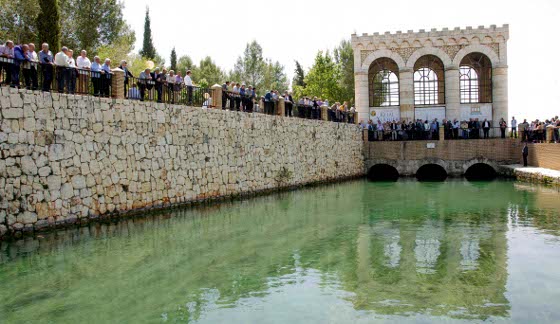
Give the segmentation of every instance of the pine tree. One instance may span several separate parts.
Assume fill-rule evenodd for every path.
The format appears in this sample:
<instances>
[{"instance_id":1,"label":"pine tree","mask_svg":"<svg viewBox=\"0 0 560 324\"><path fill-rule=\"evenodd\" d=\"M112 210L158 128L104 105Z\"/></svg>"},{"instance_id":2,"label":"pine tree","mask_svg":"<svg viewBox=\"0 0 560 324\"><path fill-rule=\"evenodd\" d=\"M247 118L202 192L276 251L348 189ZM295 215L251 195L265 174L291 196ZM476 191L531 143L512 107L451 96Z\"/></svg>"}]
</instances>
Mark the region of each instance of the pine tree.
<instances>
[{"instance_id":1,"label":"pine tree","mask_svg":"<svg viewBox=\"0 0 560 324\"><path fill-rule=\"evenodd\" d=\"M176 52L175 47L174 47L171 52L170 61L171 66L170 67L171 70L177 71L177 56Z\"/></svg>"},{"instance_id":2,"label":"pine tree","mask_svg":"<svg viewBox=\"0 0 560 324\"><path fill-rule=\"evenodd\" d=\"M60 37L61 33L60 26L60 18L58 0L39 0L39 3L41 10L37 18L37 26L39 37L41 43L45 42L49 44L51 51L54 53L58 52L60 45Z\"/></svg>"},{"instance_id":3,"label":"pine tree","mask_svg":"<svg viewBox=\"0 0 560 324\"><path fill-rule=\"evenodd\" d=\"M156 51L152 40L150 20L149 13L149 9L147 6L146 11L144 30L143 45L141 52L140 50L140 52L141 56L147 59L153 60L156 56Z\"/></svg>"},{"instance_id":4,"label":"pine tree","mask_svg":"<svg viewBox=\"0 0 560 324\"><path fill-rule=\"evenodd\" d=\"M296 65L295 71L294 72L295 74L294 75L293 84L299 86L304 87L306 86L305 81L304 82L305 76L304 71L302 67L298 61L295 61Z\"/></svg>"}]
</instances>

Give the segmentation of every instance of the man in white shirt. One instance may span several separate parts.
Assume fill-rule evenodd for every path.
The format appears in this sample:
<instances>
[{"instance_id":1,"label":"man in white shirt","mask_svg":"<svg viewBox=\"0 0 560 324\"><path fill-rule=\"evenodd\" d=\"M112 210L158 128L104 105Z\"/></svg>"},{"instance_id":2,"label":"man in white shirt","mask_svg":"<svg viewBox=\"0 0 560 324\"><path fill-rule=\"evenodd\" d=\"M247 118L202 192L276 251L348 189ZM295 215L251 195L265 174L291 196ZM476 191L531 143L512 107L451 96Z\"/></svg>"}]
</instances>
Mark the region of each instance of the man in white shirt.
<instances>
[{"instance_id":1,"label":"man in white shirt","mask_svg":"<svg viewBox=\"0 0 560 324\"><path fill-rule=\"evenodd\" d=\"M191 70L187 70L186 74L184 78L184 82L187 88L187 105L192 105L192 99L193 87L193 83L191 77Z\"/></svg>"},{"instance_id":2,"label":"man in white shirt","mask_svg":"<svg viewBox=\"0 0 560 324\"><path fill-rule=\"evenodd\" d=\"M517 121L514 116L513 118L512 116L511 125L511 137L514 138L512 137L518 138L517 127Z\"/></svg>"},{"instance_id":3,"label":"man in white shirt","mask_svg":"<svg viewBox=\"0 0 560 324\"><path fill-rule=\"evenodd\" d=\"M55 55L54 62L56 66L56 73L58 84L58 93L64 93L65 84L69 84L69 64L68 49L65 45L58 54Z\"/></svg>"},{"instance_id":4,"label":"man in white shirt","mask_svg":"<svg viewBox=\"0 0 560 324\"><path fill-rule=\"evenodd\" d=\"M82 69L90 69L91 65L91 63L88 57L87 56L87 52L84 50L82 50L79 57L77 58L76 62L77 68Z\"/></svg>"},{"instance_id":5,"label":"man in white shirt","mask_svg":"<svg viewBox=\"0 0 560 324\"><path fill-rule=\"evenodd\" d=\"M74 94L76 85L77 69L76 62L74 58L73 57L73 50L69 49L67 53L68 53L68 59L69 57L68 64L69 62L68 77L68 93L73 94Z\"/></svg>"},{"instance_id":6,"label":"man in white shirt","mask_svg":"<svg viewBox=\"0 0 560 324\"><path fill-rule=\"evenodd\" d=\"M5 45L0 47L0 74L4 69L5 73L5 78L4 83L7 85L11 85L12 73L12 66L14 62L13 60L14 56L14 45L13 41L9 40L5 44Z\"/></svg>"},{"instance_id":7,"label":"man in white shirt","mask_svg":"<svg viewBox=\"0 0 560 324\"><path fill-rule=\"evenodd\" d=\"M89 75L89 71L91 67L91 62L87 56L87 52L84 50L82 50L79 57L76 60L77 73L78 79L77 81L78 93L88 93Z\"/></svg>"}]
</instances>

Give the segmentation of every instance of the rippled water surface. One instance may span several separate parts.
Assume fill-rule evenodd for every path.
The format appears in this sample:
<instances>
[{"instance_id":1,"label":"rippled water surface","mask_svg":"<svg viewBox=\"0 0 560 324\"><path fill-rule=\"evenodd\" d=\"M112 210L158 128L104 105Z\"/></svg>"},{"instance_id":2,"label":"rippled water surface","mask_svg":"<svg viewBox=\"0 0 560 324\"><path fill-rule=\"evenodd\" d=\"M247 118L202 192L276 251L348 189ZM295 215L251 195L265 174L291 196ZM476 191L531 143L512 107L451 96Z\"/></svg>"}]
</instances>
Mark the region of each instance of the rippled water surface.
<instances>
[{"instance_id":1,"label":"rippled water surface","mask_svg":"<svg viewBox=\"0 0 560 324\"><path fill-rule=\"evenodd\" d=\"M49 234L40 238L0 244L0 323L176 323L338 323L479 322L560 323L560 195L558 190L509 182L471 183L460 181L429 183L407 181L384 183L355 182L315 188L207 207L174 211L109 225L101 225Z\"/></svg>"}]
</instances>

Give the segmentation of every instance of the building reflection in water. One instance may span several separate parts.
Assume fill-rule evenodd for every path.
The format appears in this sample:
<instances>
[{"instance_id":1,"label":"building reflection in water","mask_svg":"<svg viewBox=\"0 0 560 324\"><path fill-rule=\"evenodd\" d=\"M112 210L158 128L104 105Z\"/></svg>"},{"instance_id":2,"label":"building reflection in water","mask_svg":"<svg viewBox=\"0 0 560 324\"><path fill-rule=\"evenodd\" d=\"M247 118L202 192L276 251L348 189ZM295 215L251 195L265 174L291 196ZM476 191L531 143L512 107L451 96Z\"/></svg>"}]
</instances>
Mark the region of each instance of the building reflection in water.
<instances>
[{"instance_id":1,"label":"building reflection in water","mask_svg":"<svg viewBox=\"0 0 560 324\"><path fill-rule=\"evenodd\" d=\"M369 311L384 316L422 314L467 319L507 318L510 307L505 295L507 277L507 225L531 221L544 229L558 231L558 217L535 220L523 210L534 210L537 199L534 193L514 189L498 182L482 188L463 183L434 185L399 183L372 188L359 182L181 211L174 211L116 223L102 224L45 235L43 239L27 239L0 246L0 279L12 280L12 285L0 287L15 292L25 291L34 296L51 296L49 288L68 291L79 287L84 295L95 294L101 299L116 299L130 306L127 315L170 319L198 319L212 307L233 309L250 300L275 294L280 288L303 282L304 278L316 278L311 282L330 291L334 289L358 311ZM25 296L0 303L0 310L25 303ZM57 305L76 303L71 293L60 295ZM49 315L40 311L43 301L47 310L49 300L40 300L34 306L36 317ZM370 203L381 194L389 196L386 202ZM476 195L474 201L457 198ZM499 191L500 199L486 193ZM99 291L100 286L115 288L107 291ZM81 309L82 316L88 316L89 309ZM430 201L429 206L423 208L422 201ZM138 299L150 304L146 309ZM19 268L27 271L10 270Z\"/></svg>"}]
</instances>

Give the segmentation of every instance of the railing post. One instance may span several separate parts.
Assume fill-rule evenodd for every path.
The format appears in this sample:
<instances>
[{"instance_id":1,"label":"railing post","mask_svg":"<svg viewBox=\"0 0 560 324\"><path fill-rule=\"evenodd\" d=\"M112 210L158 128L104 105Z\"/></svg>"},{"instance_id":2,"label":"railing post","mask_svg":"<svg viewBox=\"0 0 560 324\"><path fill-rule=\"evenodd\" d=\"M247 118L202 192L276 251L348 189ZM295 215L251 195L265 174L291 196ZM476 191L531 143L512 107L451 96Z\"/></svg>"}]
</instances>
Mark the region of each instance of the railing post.
<instances>
[{"instance_id":1,"label":"railing post","mask_svg":"<svg viewBox=\"0 0 560 324\"><path fill-rule=\"evenodd\" d=\"M443 125L440 125L439 130L439 141L444 141L445 137L445 130Z\"/></svg>"},{"instance_id":2,"label":"railing post","mask_svg":"<svg viewBox=\"0 0 560 324\"><path fill-rule=\"evenodd\" d=\"M328 111L329 107L328 107L324 105L320 107L321 111L321 120L326 121L328 121Z\"/></svg>"},{"instance_id":3,"label":"railing post","mask_svg":"<svg viewBox=\"0 0 560 324\"><path fill-rule=\"evenodd\" d=\"M124 83L125 77L124 72L121 68L116 68L111 70L112 74L111 81L111 97L115 99L125 99L124 90ZM103 74L102 77L106 77Z\"/></svg>"},{"instance_id":4,"label":"railing post","mask_svg":"<svg viewBox=\"0 0 560 324\"><path fill-rule=\"evenodd\" d=\"M545 130L546 134L546 142L549 143L553 143L554 141L554 134L553 134L555 130L554 126L550 125L548 126L547 126Z\"/></svg>"},{"instance_id":5,"label":"railing post","mask_svg":"<svg viewBox=\"0 0 560 324\"><path fill-rule=\"evenodd\" d=\"M211 87L212 93L212 104L214 108L216 108L221 109L222 105L222 88L220 85L216 84Z\"/></svg>"},{"instance_id":6,"label":"railing post","mask_svg":"<svg viewBox=\"0 0 560 324\"><path fill-rule=\"evenodd\" d=\"M277 105L277 110L276 112L278 116L284 116L285 114L285 100L283 97L279 97Z\"/></svg>"}]
</instances>

